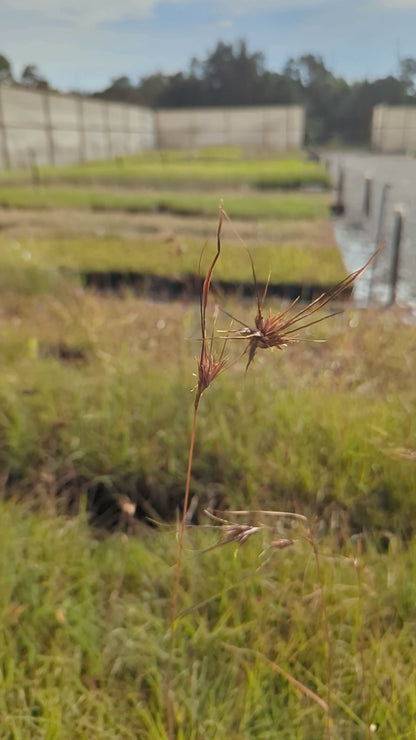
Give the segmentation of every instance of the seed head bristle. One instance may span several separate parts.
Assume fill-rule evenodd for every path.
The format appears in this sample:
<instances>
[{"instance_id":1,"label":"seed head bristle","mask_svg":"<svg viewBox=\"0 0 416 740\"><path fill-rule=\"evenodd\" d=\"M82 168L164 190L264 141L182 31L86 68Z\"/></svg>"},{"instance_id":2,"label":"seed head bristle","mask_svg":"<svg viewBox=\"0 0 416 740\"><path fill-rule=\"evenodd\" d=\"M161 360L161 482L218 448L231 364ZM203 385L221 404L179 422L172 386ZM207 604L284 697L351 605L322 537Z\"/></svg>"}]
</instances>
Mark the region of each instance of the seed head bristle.
<instances>
[{"instance_id":1,"label":"seed head bristle","mask_svg":"<svg viewBox=\"0 0 416 740\"><path fill-rule=\"evenodd\" d=\"M239 320L235 319L243 328L226 334L228 338L246 339L249 347L244 351L249 353L246 371L254 359L257 349L263 349L276 348L281 350L290 344L300 340L299 336L294 334L331 317L340 312L338 311L309 320L316 312L323 308L331 301L352 285L355 281L376 257L385 244L381 244L363 267L350 274L332 289L323 293L302 308L292 314L292 310L300 299L296 298L281 314L273 315L270 310L267 316L263 316L263 306L266 299L270 276L267 281L262 297L257 293L257 312L255 318L255 328L251 328ZM251 259L253 277L256 285L256 278L253 264Z\"/></svg>"}]
</instances>

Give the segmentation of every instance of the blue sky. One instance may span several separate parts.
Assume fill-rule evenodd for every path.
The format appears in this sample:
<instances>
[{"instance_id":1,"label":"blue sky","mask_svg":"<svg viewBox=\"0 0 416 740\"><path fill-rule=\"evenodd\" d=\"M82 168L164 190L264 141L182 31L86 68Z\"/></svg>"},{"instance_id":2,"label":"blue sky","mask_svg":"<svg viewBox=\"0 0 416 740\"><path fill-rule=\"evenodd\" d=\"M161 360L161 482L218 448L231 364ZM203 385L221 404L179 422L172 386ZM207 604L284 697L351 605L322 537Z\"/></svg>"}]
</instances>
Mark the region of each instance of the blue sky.
<instances>
[{"instance_id":1,"label":"blue sky","mask_svg":"<svg viewBox=\"0 0 416 740\"><path fill-rule=\"evenodd\" d=\"M250 51L263 51L268 69L280 71L288 57L308 53L320 54L333 72L351 80L377 77L397 73L399 57L416 56L416 0L110 0L0 0L0 51L10 59L15 75L19 75L24 65L34 62L51 84L62 90L77 89L91 91L105 87L114 76L129 75L135 83L141 77L159 71L170 73L187 68L191 57L205 58L220 39L229 43L242 38L246 39Z\"/></svg>"}]
</instances>

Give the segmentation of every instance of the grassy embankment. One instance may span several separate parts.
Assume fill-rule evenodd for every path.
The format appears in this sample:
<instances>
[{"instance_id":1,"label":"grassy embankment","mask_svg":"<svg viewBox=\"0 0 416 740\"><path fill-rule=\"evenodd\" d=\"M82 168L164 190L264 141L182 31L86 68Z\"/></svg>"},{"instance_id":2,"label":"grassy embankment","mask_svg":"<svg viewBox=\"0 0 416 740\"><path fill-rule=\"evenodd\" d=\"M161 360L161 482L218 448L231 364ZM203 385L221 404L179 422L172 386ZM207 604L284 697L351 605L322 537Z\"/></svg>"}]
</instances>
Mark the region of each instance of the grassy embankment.
<instances>
[{"instance_id":1,"label":"grassy embankment","mask_svg":"<svg viewBox=\"0 0 416 740\"><path fill-rule=\"evenodd\" d=\"M201 401L192 489L203 505L211 501L247 508L290 509L319 516L318 529L347 545L333 555L328 538L319 542L317 560L303 526L281 532L295 541L286 551L270 550L260 533L237 552L232 544L209 552L194 552L215 543L221 535L213 529L195 529L187 536L175 647L169 674L177 738L324 738L325 720L323 709L278 674L276 664L330 703L333 737L368 737L370 723L380 723L379 737L405 737L412 732L416 707L414 654L414 544L402 548L401 536L411 537L416 512L414 327L404 324L400 312L350 311L308 331L305 339L325 338L325 345L307 341L275 353L260 352L246 376L242 359L218 379ZM123 300L85 293L48 265L77 264L96 259L108 264L108 248L100 254L91 235L84 235L81 249L72 241L61 241L64 223L53 254L51 237L18 239L18 248L8 252L6 235L1 256L11 273L1 294L0 450L5 490L26 503L3 502L0 541L0 602L3 615L0 710L5 738L165 738L169 616L176 548L172 531L140 531L140 537L107 537L86 527L84 512L88 485L165 510L183 497L196 355L199 351L197 306L155 303L127 295ZM247 259L224 235L224 269L244 270ZM133 261L131 240L109 241L120 263ZM349 539L352 530L368 532L369 551L355 559L357 548ZM229 303L225 308L251 325L256 307ZM392 541L389 553L378 555L373 545L385 531ZM56 518L54 512L68 505L81 511L75 519ZM274 273L283 262L283 246L271 266ZM317 277L322 266L322 253L315 244ZM22 277L18 262L37 266ZM230 342L229 352L239 354L240 344ZM197 251L190 241L186 259ZM42 514L27 510L41 504ZM163 259L172 259L166 246Z\"/></svg>"}]
</instances>

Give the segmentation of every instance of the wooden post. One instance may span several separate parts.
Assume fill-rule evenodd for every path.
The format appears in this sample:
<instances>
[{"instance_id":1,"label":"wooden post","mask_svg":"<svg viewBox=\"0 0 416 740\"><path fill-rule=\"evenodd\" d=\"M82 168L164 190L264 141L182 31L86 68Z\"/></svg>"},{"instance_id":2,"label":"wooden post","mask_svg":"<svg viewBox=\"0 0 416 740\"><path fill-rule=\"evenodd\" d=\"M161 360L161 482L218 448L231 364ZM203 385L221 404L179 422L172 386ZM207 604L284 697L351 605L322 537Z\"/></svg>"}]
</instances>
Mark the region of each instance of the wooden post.
<instances>
[{"instance_id":1,"label":"wooden post","mask_svg":"<svg viewBox=\"0 0 416 740\"><path fill-rule=\"evenodd\" d=\"M400 255L401 239L402 235L403 213L401 208L397 208L395 212L393 233L392 242L392 260L390 278L390 299L388 305L390 306L394 304L396 300Z\"/></svg>"},{"instance_id":2,"label":"wooden post","mask_svg":"<svg viewBox=\"0 0 416 740\"><path fill-rule=\"evenodd\" d=\"M371 205L372 183L372 178L369 176L365 176L364 183L363 211L363 215L366 217L370 217Z\"/></svg>"}]
</instances>

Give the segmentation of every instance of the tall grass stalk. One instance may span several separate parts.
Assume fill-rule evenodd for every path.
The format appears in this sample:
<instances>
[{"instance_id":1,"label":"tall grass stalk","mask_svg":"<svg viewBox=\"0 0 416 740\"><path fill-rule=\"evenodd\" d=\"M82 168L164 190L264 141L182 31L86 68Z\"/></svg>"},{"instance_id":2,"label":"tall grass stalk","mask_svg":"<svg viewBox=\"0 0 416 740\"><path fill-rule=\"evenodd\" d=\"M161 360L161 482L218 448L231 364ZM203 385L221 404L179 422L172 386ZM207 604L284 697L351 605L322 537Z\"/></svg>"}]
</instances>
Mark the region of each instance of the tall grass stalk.
<instances>
[{"instance_id":1,"label":"tall grass stalk","mask_svg":"<svg viewBox=\"0 0 416 740\"><path fill-rule=\"evenodd\" d=\"M224 216L229 220L221 204L217 231L216 252L207 271L202 287L200 309L201 331L201 352L199 358L193 417L191 429L183 509L179 528L177 555L171 605L169 664L167 669L166 696L167 730L169 738L174 738L174 720L171 696L171 674L177 624L178 604L184 545L184 536L187 523L198 414L202 394L229 364L225 356L225 349L229 339L245 340L247 346L236 358L248 353L246 372L254 360L258 350L273 348L282 349L299 339L298 332L327 318L327 315L315 319L315 314L354 283L356 279L372 261L381 247L362 268L349 275L331 290L321 295L302 308L293 309L297 302L293 301L282 313L275 315L263 313L267 292L267 285L262 296L257 292L257 310L254 329L232 316L229 317L244 328L238 330L226 329L221 351L217 355L214 351L215 325L209 337L207 331L207 307L214 270L221 254L221 231ZM284 670L274 661L266 660L272 669L318 704L325 712L325 732L327 740L331 739L331 720L330 715L332 658L328 611L325 599L325 585L315 536L309 526L308 540L314 555L321 595L322 623L325 637L327 668L327 700L325 701ZM221 520L225 534L219 544L235 543L243 545L251 535L261 531L264 527ZM254 263L249 250L245 247L249 257L256 289L257 285ZM292 541L282 539L273 544L278 550ZM305 518L300 515L280 512L278 516L282 515Z\"/></svg>"},{"instance_id":2,"label":"tall grass stalk","mask_svg":"<svg viewBox=\"0 0 416 740\"><path fill-rule=\"evenodd\" d=\"M177 616L177 606L180 582L184 541L184 534L187 520L195 442L198 412L202 394L225 367L224 353L226 341L217 359L214 354L213 347L214 334L208 339L207 334L206 317L209 293L214 269L221 252L222 212L221 208L217 233L217 250L205 277L202 289L200 310L201 330L201 351L198 366L198 381L196 386L193 418L191 430L184 498L182 516L179 529L178 550L172 599L171 624L171 639L167 691L167 713L169 738L173 737L172 707L170 703L169 690L171 661L173 653Z\"/></svg>"}]
</instances>

